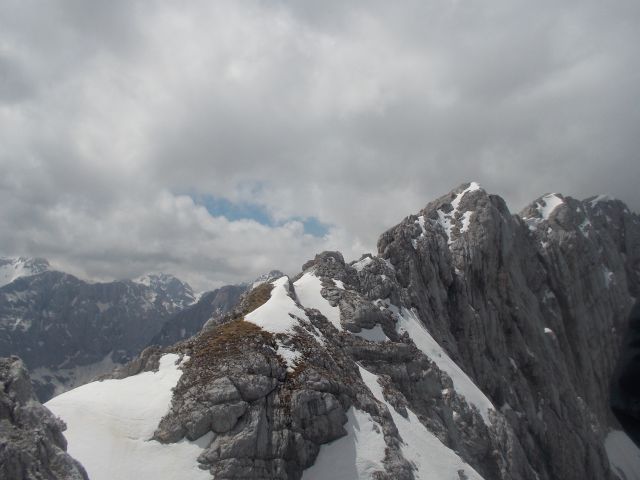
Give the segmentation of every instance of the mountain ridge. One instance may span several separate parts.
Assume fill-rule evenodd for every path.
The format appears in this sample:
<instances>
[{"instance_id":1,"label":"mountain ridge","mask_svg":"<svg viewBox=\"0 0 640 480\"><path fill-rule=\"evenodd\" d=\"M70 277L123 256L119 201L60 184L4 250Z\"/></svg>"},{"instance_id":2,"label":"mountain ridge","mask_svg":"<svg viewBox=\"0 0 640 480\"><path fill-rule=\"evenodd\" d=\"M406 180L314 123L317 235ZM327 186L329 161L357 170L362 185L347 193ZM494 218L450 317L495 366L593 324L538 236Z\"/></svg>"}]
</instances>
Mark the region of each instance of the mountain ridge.
<instances>
[{"instance_id":1,"label":"mountain ridge","mask_svg":"<svg viewBox=\"0 0 640 480\"><path fill-rule=\"evenodd\" d=\"M196 465L219 478L323 479L347 472L347 478L405 479L450 478L547 480L556 479L615 479L618 471L605 444L618 427L608 409L607 390L629 310L640 285L640 218L620 202L595 197L582 201L559 195L543 195L516 215L510 213L503 199L470 182L433 201L379 236L378 253L347 264L339 252L323 252L307 263L295 278L282 277L247 291L234 310L205 327L200 334L169 347L149 348L116 376L134 381L138 375L159 375L161 363L174 354L180 372L153 438L170 452L187 443L198 452ZM90 439L93 432L67 412L70 451ZM83 386L48 403L52 411L65 411L64 403L83 396ZM77 450L91 476L95 457ZM139 432L133 440L148 443L149 437ZM110 389L115 380L106 380L99 388Z\"/></svg>"}]
</instances>

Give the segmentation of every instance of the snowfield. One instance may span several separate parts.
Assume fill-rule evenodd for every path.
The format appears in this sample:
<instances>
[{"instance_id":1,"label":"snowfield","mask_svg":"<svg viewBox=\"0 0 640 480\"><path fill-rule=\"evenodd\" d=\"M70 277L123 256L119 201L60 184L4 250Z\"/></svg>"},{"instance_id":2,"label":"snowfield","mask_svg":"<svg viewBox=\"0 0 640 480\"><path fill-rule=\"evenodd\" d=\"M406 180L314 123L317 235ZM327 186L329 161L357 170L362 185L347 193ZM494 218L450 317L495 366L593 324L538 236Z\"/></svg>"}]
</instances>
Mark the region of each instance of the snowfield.
<instances>
[{"instance_id":1,"label":"snowfield","mask_svg":"<svg viewBox=\"0 0 640 480\"><path fill-rule=\"evenodd\" d=\"M271 291L269 300L259 307L245 316L245 320L251 322L264 329L272 333L293 333L293 326L298 324L298 318L303 319L307 319L306 313L301 309L289 295L289 278L284 276L272 282L273 288Z\"/></svg>"},{"instance_id":2,"label":"snowfield","mask_svg":"<svg viewBox=\"0 0 640 480\"><path fill-rule=\"evenodd\" d=\"M169 410L173 388L183 373L176 364L179 355L167 354L161 358L159 372L145 372L120 380L108 380L90 383L56 397L45 404L52 412L63 419L68 427L64 434L68 442L68 452L83 464L91 480L211 480L211 474L198 468L197 457L211 440L211 433L194 442L183 440L175 444L165 445L151 439L160 420Z\"/></svg>"},{"instance_id":3,"label":"snowfield","mask_svg":"<svg viewBox=\"0 0 640 480\"><path fill-rule=\"evenodd\" d=\"M617 430L609 433L605 440L605 448L613 472L622 480L640 480L640 450L624 432Z\"/></svg>"},{"instance_id":4,"label":"snowfield","mask_svg":"<svg viewBox=\"0 0 640 480\"><path fill-rule=\"evenodd\" d=\"M545 195L542 199L542 203L537 205L537 209L540 215L544 220L548 220L552 212L559 206L565 202L558 194L553 193Z\"/></svg>"},{"instance_id":5,"label":"snowfield","mask_svg":"<svg viewBox=\"0 0 640 480\"><path fill-rule=\"evenodd\" d=\"M321 447L317 458L313 466L304 471L303 480L369 480L375 471L384 471L383 461L385 456L385 444L382 429L372 418L369 414L352 407L347 413L348 422L344 425L348 435Z\"/></svg>"},{"instance_id":6,"label":"snowfield","mask_svg":"<svg viewBox=\"0 0 640 480\"><path fill-rule=\"evenodd\" d=\"M339 307L333 307L321 294L322 286L320 278L309 272L307 272L298 280L294 284L296 294L301 304L306 307L315 309L321 312L339 331L343 330L340 320L340 314Z\"/></svg>"},{"instance_id":7,"label":"snowfield","mask_svg":"<svg viewBox=\"0 0 640 480\"><path fill-rule=\"evenodd\" d=\"M485 423L490 426L491 412L495 411L493 404L456 363L451 359L440 345L432 337L413 311L403 308L401 309L385 300L378 300L378 304L390 310L398 320L397 330L400 335L407 331L417 347L438 366L441 370L449 375L458 394L464 396L468 403L477 407Z\"/></svg>"},{"instance_id":8,"label":"snowfield","mask_svg":"<svg viewBox=\"0 0 640 480\"><path fill-rule=\"evenodd\" d=\"M411 410L407 409L408 418L403 417L385 400L382 388L378 382L378 377L360 366L360 373L365 383L375 398L386 406L390 413L401 437L403 442L401 449L404 457L415 465L414 476L416 480L439 480L459 478L457 473L462 470L469 480L484 480L472 467L467 464L453 451L440 442L437 437L428 430Z\"/></svg>"}]
</instances>

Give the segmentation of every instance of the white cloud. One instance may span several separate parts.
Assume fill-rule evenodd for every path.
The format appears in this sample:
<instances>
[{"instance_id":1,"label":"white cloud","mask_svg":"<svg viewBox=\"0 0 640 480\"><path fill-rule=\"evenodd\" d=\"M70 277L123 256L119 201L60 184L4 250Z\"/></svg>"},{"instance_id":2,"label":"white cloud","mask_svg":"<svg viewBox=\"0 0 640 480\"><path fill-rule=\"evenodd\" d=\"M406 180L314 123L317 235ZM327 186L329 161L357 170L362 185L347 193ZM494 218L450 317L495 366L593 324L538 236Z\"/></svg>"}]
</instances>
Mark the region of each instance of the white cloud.
<instances>
[{"instance_id":1,"label":"white cloud","mask_svg":"<svg viewBox=\"0 0 640 480\"><path fill-rule=\"evenodd\" d=\"M579 197L606 191L622 198L636 209L640 206L637 99L640 95L637 61L640 12L637 2L625 1L613 8L600 2L454 2L324 2L267 2L195 1L186 7L164 2L110 2L98 7L80 2L39 2L25 0L4 2L0 9L0 240L0 251L47 256L69 269L94 278L123 277L161 268L178 273L202 286L248 278L276 266L293 272L321 248L343 249L349 257L373 248L380 232L462 182L473 179L507 198L515 211L544 191L559 191ZM192 192L262 205L282 226L274 227L213 217L179 192ZM311 216L333 227L325 239L305 235L301 224L287 219Z\"/></svg>"}]
</instances>

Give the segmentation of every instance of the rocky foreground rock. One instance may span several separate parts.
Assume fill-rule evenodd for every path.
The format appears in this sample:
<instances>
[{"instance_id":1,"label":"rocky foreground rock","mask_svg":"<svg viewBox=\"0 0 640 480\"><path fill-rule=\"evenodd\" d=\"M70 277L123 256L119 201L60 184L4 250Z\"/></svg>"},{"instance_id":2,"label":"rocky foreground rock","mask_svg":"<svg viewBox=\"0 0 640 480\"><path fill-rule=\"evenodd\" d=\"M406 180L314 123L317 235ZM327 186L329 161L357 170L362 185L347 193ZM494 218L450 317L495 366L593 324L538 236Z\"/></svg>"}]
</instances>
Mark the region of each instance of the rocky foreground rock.
<instances>
[{"instance_id":1,"label":"rocky foreground rock","mask_svg":"<svg viewBox=\"0 0 640 480\"><path fill-rule=\"evenodd\" d=\"M80 464L66 453L67 443L62 433L65 428L64 423L38 402L34 394L30 379L23 363L16 357L0 358L0 478L10 480L88 480L86 472Z\"/></svg>"}]
</instances>

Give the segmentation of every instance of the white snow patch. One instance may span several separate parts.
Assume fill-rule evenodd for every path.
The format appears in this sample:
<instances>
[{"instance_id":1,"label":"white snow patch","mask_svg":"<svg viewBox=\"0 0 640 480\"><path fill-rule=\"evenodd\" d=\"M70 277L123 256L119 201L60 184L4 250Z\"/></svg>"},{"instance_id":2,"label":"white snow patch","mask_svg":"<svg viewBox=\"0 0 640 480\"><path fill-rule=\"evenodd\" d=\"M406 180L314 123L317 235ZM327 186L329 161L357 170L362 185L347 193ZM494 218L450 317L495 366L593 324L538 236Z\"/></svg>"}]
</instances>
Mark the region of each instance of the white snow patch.
<instances>
[{"instance_id":1,"label":"white snow patch","mask_svg":"<svg viewBox=\"0 0 640 480\"><path fill-rule=\"evenodd\" d=\"M539 213L544 220L548 220L552 212L560 205L564 203L563 199L557 194L552 193L544 196L541 200L542 203L537 203L537 209Z\"/></svg>"},{"instance_id":2,"label":"white snow patch","mask_svg":"<svg viewBox=\"0 0 640 480\"><path fill-rule=\"evenodd\" d=\"M333 279L333 281L336 287L342 290L346 290L345 289L344 283L341 280Z\"/></svg>"},{"instance_id":3,"label":"white snow patch","mask_svg":"<svg viewBox=\"0 0 640 480\"><path fill-rule=\"evenodd\" d=\"M603 266L602 269L603 278L605 283L606 288L609 288L614 279L614 273L611 271L605 266Z\"/></svg>"},{"instance_id":4,"label":"white snow patch","mask_svg":"<svg viewBox=\"0 0 640 480\"><path fill-rule=\"evenodd\" d=\"M285 361L287 365L287 370L291 373L295 367L297 362L302 355L298 352L294 350L287 346L285 346L278 342L277 347L277 354L281 356Z\"/></svg>"},{"instance_id":5,"label":"white snow patch","mask_svg":"<svg viewBox=\"0 0 640 480\"><path fill-rule=\"evenodd\" d=\"M451 238L451 231L453 227L452 218L455 213L455 209L450 213L445 213L441 210L437 210L438 216L438 222L443 228L447 237L449 245L452 243Z\"/></svg>"},{"instance_id":6,"label":"white snow patch","mask_svg":"<svg viewBox=\"0 0 640 480\"><path fill-rule=\"evenodd\" d=\"M149 287L151 286L151 276L147 274L142 276L135 278L132 280L133 282L144 286Z\"/></svg>"},{"instance_id":7,"label":"white snow patch","mask_svg":"<svg viewBox=\"0 0 640 480\"><path fill-rule=\"evenodd\" d=\"M537 218L527 217L522 218L527 225L529 230L533 232L537 230L538 223L541 221Z\"/></svg>"},{"instance_id":8,"label":"white snow patch","mask_svg":"<svg viewBox=\"0 0 640 480\"><path fill-rule=\"evenodd\" d=\"M212 439L212 435L207 435L195 442L183 440L177 443L165 445L150 439L161 419L169 410L173 389L183 372L175 364L179 357L173 353L161 357L159 372L146 372L120 380L106 380L102 382L94 382L65 393L47 402L46 406L65 421L68 427L65 433L68 443L68 452L83 464L92 480L134 479L141 480L182 480L186 478L207 480L211 478L209 472L198 468L197 457Z\"/></svg>"},{"instance_id":9,"label":"white snow patch","mask_svg":"<svg viewBox=\"0 0 640 480\"><path fill-rule=\"evenodd\" d=\"M453 242L451 234L459 207L459 205L463 197L468 193L481 189L480 185L475 182L471 182L467 188L455 196L451 203L452 209L450 212L446 213L441 210L437 210L438 218L438 222L443 228L447 237L449 247ZM469 228L472 211L466 211L462 217L462 226L459 233L465 233Z\"/></svg>"},{"instance_id":10,"label":"white snow patch","mask_svg":"<svg viewBox=\"0 0 640 480\"><path fill-rule=\"evenodd\" d=\"M640 450L624 432L617 430L609 433L605 440L605 449L613 471L622 480L640 480Z\"/></svg>"},{"instance_id":11,"label":"white snow patch","mask_svg":"<svg viewBox=\"0 0 640 480\"><path fill-rule=\"evenodd\" d=\"M369 341L382 342L389 340L379 324L377 324L371 329L363 329L359 332L353 334L359 337Z\"/></svg>"},{"instance_id":12,"label":"white snow patch","mask_svg":"<svg viewBox=\"0 0 640 480\"><path fill-rule=\"evenodd\" d=\"M398 333L402 334L406 331L420 350L438 365L440 369L449 375L458 394L464 396L468 403L477 407L479 412L486 424L490 425L490 412L495 411L495 407L482 391L476 386L466 374L446 353L430 334L413 311L405 308L400 309L396 306L385 302L386 307L398 318L396 326Z\"/></svg>"},{"instance_id":13,"label":"white snow patch","mask_svg":"<svg viewBox=\"0 0 640 480\"><path fill-rule=\"evenodd\" d=\"M421 232L419 236L419 238L424 236L426 232L425 219L424 215L420 215L414 223L420 226L421 230ZM417 249L418 240L416 239L412 239L411 242L412 244L414 249Z\"/></svg>"},{"instance_id":14,"label":"white snow patch","mask_svg":"<svg viewBox=\"0 0 640 480\"><path fill-rule=\"evenodd\" d=\"M340 311L338 306L334 307L321 295L322 285L321 280L311 272L307 272L299 279L294 284L295 292L301 304L308 308L313 308L319 311L340 331L342 331L342 326L340 320Z\"/></svg>"},{"instance_id":15,"label":"white snow patch","mask_svg":"<svg viewBox=\"0 0 640 480\"><path fill-rule=\"evenodd\" d=\"M414 473L416 480L439 480L453 478L458 478L458 472L462 469L470 480L483 480L481 476L470 466L463 461L455 452L447 447L432 433L425 427L411 410L407 408L408 418L403 417L385 399L376 375L359 366L360 372L364 382L377 400L386 405L398 430L402 441L401 450L404 457L415 465L416 469Z\"/></svg>"},{"instance_id":16,"label":"white snow patch","mask_svg":"<svg viewBox=\"0 0 640 480\"><path fill-rule=\"evenodd\" d=\"M375 471L384 471L385 443L382 429L372 418L369 414L352 407L347 413L348 422L345 426L346 436L322 446L314 465L303 472L303 480L370 480Z\"/></svg>"},{"instance_id":17,"label":"white snow patch","mask_svg":"<svg viewBox=\"0 0 640 480\"><path fill-rule=\"evenodd\" d=\"M457 195L455 199L451 203L454 208L454 210L457 210L460 202L465 195L470 192L476 191L481 189L480 185L476 182L471 182L469 186L467 188Z\"/></svg>"},{"instance_id":18,"label":"white snow patch","mask_svg":"<svg viewBox=\"0 0 640 480\"><path fill-rule=\"evenodd\" d=\"M552 335L554 334L553 330L547 327L544 328L544 333L547 334L552 334Z\"/></svg>"},{"instance_id":19,"label":"white snow patch","mask_svg":"<svg viewBox=\"0 0 640 480\"><path fill-rule=\"evenodd\" d=\"M352 266L359 272L361 272L365 267L371 263L372 263L373 259L370 257L366 257L355 263Z\"/></svg>"},{"instance_id":20,"label":"white snow patch","mask_svg":"<svg viewBox=\"0 0 640 480\"><path fill-rule=\"evenodd\" d=\"M460 233L464 233L468 230L470 223L471 216L473 212L472 211L468 211L463 214L462 221L462 226L460 230Z\"/></svg>"},{"instance_id":21,"label":"white snow patch","mask_svg":"<svg viewBox=\"0 0 640 480\"><path fill-rule=\"evenodd\" d=\"M273 288L270 294L270 299L265 303L245 316L245 320L249 321L272 333L291 333L293 326L298 323L298 318L303 319L307 319L305 312L301 309L289 295L289 281L288 277L284 276L272 282Z\"/></svg>"}]
</instances>

